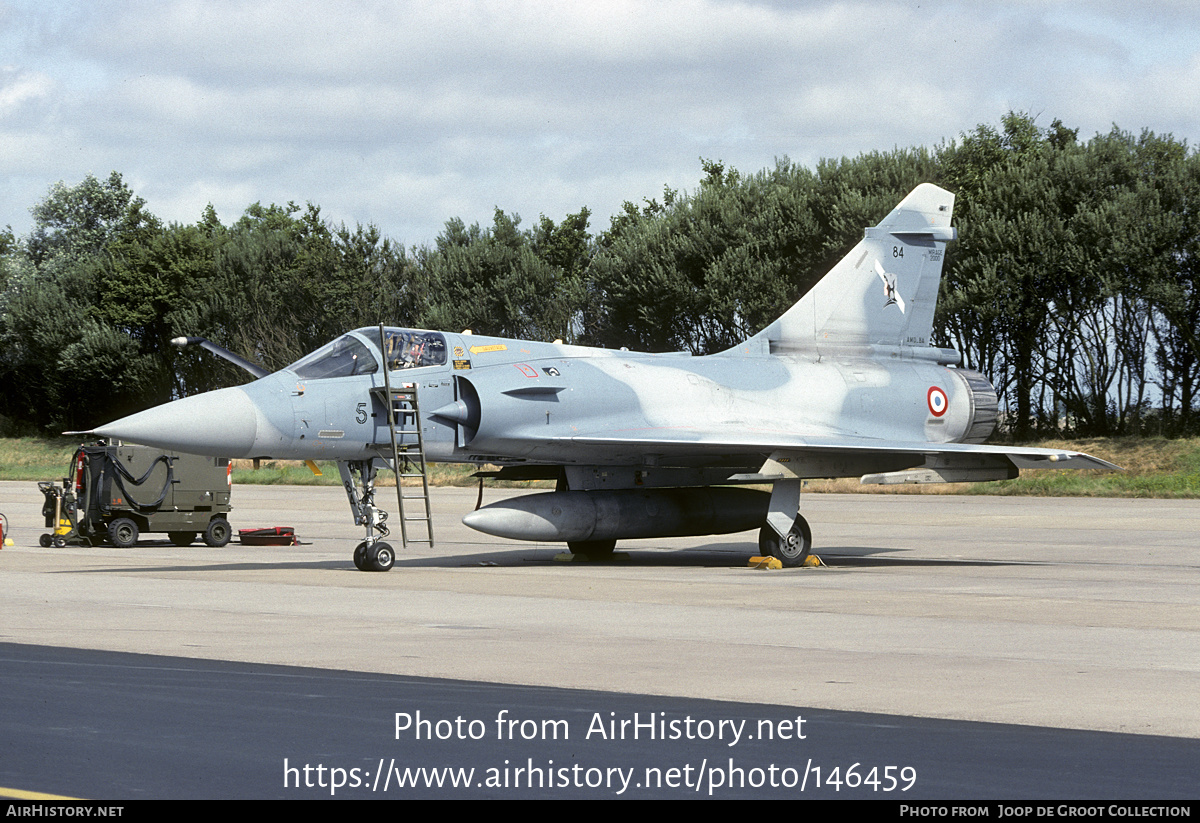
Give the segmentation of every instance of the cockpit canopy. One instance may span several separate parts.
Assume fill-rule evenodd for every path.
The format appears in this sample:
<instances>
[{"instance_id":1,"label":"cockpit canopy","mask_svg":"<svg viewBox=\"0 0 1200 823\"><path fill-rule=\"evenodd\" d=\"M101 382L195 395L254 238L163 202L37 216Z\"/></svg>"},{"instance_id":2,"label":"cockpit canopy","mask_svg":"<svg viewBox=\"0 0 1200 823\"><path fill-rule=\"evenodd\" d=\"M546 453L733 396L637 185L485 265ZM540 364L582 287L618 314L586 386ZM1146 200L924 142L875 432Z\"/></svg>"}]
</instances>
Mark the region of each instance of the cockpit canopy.
<instances>
[{"instance_id":1,"label":"cockpit canopy","mask_svg":"<svg viewBox=\"0 0 1200 823\"><path fill-rule=\"evenodd\" d=\"M447 347L444 335L438 332L432 332L390 328L385 330L386 352L389 369L393 370L442 365L447 362Z\"/></svg>"},{"instance_id":2,"label":"cockpit canopy","mask_svg":"<svg viewBox=\"0 0 1200 823\"><path fill-rule=\"evenodd\" d=\"M362 337L374 342L378 340L378 329L363 328L342 336L287 367L301 379L323 379L375 373L380 368L376 354L363 342ZM394 328L387 328L384 333L386 355L389 369L396 370L441 365L447 363L447 349L445 337L440 333Z\"/></svg>"}]
</instances>

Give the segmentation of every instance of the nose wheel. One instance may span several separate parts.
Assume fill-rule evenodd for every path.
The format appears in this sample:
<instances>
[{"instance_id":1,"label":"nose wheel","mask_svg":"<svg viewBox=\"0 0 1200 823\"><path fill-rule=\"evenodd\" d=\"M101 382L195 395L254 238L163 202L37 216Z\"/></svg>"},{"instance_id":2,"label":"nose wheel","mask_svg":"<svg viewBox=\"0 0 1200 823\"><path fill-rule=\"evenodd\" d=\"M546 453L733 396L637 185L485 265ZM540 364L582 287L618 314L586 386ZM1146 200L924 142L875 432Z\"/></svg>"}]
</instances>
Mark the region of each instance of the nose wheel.
<instances>
[{"instance_id":1,"label":"nose wheel","mask_svg":"<svg viewBox=\"0 0 1200 823\"><path fill-rule=\"evenodd\" d=\"M364 541L356 547L353 557L355 567L361 571L370 571L385 572L391 569L395 561L395 552L391 545L382 541L377 541L371 545Z\"/></svg>"}]
</instances>

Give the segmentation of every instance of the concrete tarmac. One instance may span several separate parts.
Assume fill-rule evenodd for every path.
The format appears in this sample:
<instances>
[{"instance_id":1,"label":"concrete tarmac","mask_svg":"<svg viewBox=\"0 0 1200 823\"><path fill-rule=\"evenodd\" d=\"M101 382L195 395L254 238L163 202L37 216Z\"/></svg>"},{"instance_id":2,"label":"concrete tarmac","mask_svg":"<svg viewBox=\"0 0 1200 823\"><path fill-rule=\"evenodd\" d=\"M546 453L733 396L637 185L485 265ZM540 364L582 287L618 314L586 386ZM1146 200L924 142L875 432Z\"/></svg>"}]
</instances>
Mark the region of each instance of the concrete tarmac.
<instances>
[{"instance_id":1,"label":"concrete tarmac","mask_svg":"<svg viewBox=\"0 0 1200 823\"><path fill-rule=\"evenodd\" d=\"M154 534L136 548L39 548L41 498L33 482L1 482L0 505L15 544L0 550L0 641L27 644L754 703L1194 738L1200 737L1200 501L805 494L801 502L826 568L768 571L748 569L756 535L629 541L618 546L629 559L603 564L556 562L563 546L515 543L474 533L458 521L475 503L475 489L434 489L436 546L400 551L396 567L387 574L357 572L349 557L362 532L353 525L340 487L236 487L230 519L235 528L293 525L304 545L286 548L176 548ZM393 489L381 489L378 500L394 510ZM513 492L486 491L485 504Z\"/></svg>"}]
</instances>

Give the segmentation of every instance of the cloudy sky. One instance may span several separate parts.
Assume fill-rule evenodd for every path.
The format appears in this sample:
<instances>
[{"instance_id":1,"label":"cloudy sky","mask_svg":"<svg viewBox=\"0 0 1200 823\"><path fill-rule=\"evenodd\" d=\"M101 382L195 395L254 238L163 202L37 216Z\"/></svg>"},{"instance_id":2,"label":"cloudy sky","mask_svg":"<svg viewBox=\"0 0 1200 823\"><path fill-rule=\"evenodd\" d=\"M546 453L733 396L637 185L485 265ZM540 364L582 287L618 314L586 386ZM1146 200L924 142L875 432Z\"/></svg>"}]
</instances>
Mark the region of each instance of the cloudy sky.
<instances>
[{"instance_id":1,"label":"cloudy sky","mask_svg":"<svg viewBox=\"0 0 1200 823\"><path fill-rule=\"evenodd\" d=\"M785 156L810 166L820 159L916 145L934 146L1012 110L1030 112L1043 127L1057 117L1086 138L1113 128L1170 133L1194 146L1200 138L1200 2L927 0L919 2L814 2L774 0L396 0L392 2L233 0L0 0L0 226L29 231L29 210L54 183L118 171L160 219L194 223L210 201L227 224L252 203L314 202L335 222L374 224L404 245L431 243L449 217L489 224L495 207L520 214L528 226L542 213L556 221L586 205L593 211L592 230L602 230L623 201L661 196L662 188L695 189L703 156L752 173Z\"/></svg>"}]
</instances>

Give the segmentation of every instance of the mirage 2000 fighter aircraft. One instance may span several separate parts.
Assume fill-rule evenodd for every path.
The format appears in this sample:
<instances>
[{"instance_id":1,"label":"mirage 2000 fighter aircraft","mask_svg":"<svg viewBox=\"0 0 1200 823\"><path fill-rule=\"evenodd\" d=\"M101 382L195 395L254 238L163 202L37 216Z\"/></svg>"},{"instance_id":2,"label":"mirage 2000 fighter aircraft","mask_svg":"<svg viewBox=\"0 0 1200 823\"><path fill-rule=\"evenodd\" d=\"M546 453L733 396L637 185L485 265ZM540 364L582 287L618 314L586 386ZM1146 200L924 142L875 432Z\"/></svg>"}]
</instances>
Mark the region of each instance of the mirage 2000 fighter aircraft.
<instances>
[{"instance_id":1,"label":"mirage 2000 fighter aircraft","mask_svg":"<svg viewBox=\"0 0 1200 823\"><path fill-rule=\"evenodd\" d=\"M249 384L177 400L97 428L96 435L202 455L338 461L356 521L367 533L353 554L359 569L387 571L395 562L383 511L374 504L375 470L419 443L428 460L499 465L492 477L557 479L557 491L518 496L468 513L463 523L485 533L518 540L565 542L574 553L604 557L623 539L729 533L758 528L760 549L789 565L801 565L813 546L810 527L798 510L802 479L859 476L867 483L925 483L1010 479L1026 468L1117 468L1104 461L1072 451L982 445L997 423L998 397L985 376L959 365L959 352L929 345L946 244L957 236L951 222L954 195L928 183L915 189L789 311L762 331L728 351L704 357L641 353L402 328L356 329L273 375L249 368L259 378ZM738 487L747 484L770 484L771 493Z\"/></svg>"}]
</instances>

